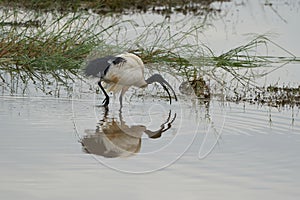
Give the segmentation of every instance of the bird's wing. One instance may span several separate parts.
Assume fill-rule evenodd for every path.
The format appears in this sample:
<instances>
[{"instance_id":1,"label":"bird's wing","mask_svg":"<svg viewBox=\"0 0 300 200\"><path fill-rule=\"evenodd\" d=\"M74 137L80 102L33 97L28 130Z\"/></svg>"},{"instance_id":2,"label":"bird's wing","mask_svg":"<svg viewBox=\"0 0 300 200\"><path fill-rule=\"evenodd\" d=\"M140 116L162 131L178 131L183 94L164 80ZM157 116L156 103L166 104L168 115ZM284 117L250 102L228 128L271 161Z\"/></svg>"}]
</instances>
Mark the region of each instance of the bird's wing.
<instances>
[{"instance_id":1,"label":"bird's wing","mask_svg":"<svg viewBox=\"0 0 300 200\"><path fill-rule=\"evenodd\" d=\"M89 62L86 67L84 71L85 75L88 76L101 77L105 74L105 70L108 68L112 61L113 61L117 58L114 56L108 56L100 58L99 58L89 61Z\"/></svg>"}]
</instances>

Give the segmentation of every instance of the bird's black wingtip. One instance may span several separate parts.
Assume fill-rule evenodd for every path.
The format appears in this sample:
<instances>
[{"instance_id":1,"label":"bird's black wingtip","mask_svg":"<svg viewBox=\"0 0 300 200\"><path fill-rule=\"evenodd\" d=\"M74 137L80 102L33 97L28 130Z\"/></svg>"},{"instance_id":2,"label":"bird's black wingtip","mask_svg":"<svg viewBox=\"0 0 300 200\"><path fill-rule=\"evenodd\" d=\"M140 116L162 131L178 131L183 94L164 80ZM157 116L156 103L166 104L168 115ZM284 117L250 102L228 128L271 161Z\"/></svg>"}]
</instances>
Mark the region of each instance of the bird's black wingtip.
<instances>
[{"instance_id":1,"label":"bird's black wingtip","mask_svg":"<svg viewBox=\"0 0 300 200\"><path fill-rule=\"evenodd\" d=\"M101 77L101 76L110 64L109 61L115 59L115 56L114 56L108 55L110 56L101 57L103 58L98 58L88 61L86 66L83 70L84 75L86 76Z\"/></svg>"}]
</instances>

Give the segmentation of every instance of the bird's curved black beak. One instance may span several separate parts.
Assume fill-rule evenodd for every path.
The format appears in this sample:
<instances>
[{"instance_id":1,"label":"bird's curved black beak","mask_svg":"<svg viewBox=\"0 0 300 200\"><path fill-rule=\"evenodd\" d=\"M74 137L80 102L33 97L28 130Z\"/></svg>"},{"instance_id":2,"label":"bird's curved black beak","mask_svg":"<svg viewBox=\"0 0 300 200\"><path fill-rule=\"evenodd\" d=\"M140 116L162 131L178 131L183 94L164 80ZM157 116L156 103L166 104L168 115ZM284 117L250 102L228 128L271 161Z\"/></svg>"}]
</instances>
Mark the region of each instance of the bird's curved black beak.
<instances>
[{"instance_id":1,"label":"bird's curved black beak","mask_svg":"<svg viewBox=\"0 0 300 200\"><path fill-rule=\"evenodd\" d=\"M170 93L168 89L170 89L172 92L174 96L175 100L176 101L177 101L177 97L175 92L171 85L162 77L160 76L161 78L159 82L168 94L170 102L170 104L172 103L172 99Z\"/></svg>"},{"instance_id":2,"label":"bird's curved black beak","mask_svg":"<svg viewBox=\"0 0 300 200\"><path fill-rule=\"evenodd\" d=\"M172 91L175 99L175 101L177 101L177 97L175 93L175 92L171 86L168 82L164 80L165 81L161 82L160 83L165 90L168 94L170 102L170 105L172 103L172 99L169 91L168 88Z\"/></svg>"}]
</instances>

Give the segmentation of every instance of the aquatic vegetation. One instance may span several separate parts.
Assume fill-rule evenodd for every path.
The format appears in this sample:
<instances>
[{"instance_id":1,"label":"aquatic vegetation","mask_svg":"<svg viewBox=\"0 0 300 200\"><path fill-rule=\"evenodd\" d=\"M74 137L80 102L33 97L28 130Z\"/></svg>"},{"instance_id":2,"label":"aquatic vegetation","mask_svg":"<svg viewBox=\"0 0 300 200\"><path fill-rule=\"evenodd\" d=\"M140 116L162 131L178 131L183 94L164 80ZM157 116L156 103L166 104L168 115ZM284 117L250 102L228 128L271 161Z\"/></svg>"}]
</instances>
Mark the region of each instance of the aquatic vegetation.
<instances>
[{"instance_id":1,"label":"aquatic vegetation","mask_svg":"<svg viewBox=\"0 0 300 200\"><path fill-rule=\"evenodd\" d=\"M17 68L22 66L22 70L42 70L44 71L56 69L74 69L79 68L81 63L80 61L85 58L95 45L101 42L97 37L98 33L90 33L93 31L84 29L84 22L79 27L73 28L76 24L76 20L80 19L83 20L78 14L69 19L64 15L57 19L49 25L38 27L33 30L29 28L22 29L14 26L8 28L3 26L1 32L4 34L0 41L0 53L1 57L0 64L3 67L15 66ZM67 20L64 22L61 20Z\"/></svg>"},{"instance_id":2,"label":"aquatic vegetation","mask_svg":"<svg viewBox=\"0 0 300 200\"><path fill-rule=\"evenodd\" d=\"M248 88L247 91L241 92L237 92L236 91L234 95L227 96L226 99L227 101L242 102L248 102L253 104L266 105L273 107L281 108L283 107L287 107L291 108L300 106L300 86L296 87L285 86L281 87L275 86L266 86L268 87Z\"/></svg>"},{"instance_id":3,"label":"aquatic vegetation","mask_svg":"<svg viewBox=\"0 0 300 200\"><path fill-rule=\"evenodd\" d=\"M0 32L2 36L0 39L0 79L3 83L7 82L4 73L10 73L9 79L17 76L13 75L17 73L24 84L29 79L34 83L38 81L50 83L56 81L64 84L68 82L68 79L81 78L79 71L85 59L96 46L102 44L101 34L111 27L102 27L100 19L91 25L87 25L89 19L81 13L59 15L57 16L50 16L54 20L46 21L49 15L45 15L40 16L39 22L45 20L45 24L36 26L27 26L36 15L28 15L24 17L27 20L25 22L18 18L14 11L5 13L0 20Z\"/></svg>"}]
</instances>

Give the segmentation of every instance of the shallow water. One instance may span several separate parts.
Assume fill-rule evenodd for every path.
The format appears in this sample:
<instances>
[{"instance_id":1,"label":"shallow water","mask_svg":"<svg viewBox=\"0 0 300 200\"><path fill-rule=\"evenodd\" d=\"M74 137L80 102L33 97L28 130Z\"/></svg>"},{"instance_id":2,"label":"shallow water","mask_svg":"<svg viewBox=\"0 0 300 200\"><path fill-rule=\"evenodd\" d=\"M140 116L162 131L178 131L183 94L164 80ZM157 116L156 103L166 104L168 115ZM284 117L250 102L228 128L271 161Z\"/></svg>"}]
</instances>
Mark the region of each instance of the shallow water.
<instances>
[{"instance_id":1,"label":"shallow water","mask_svg":"<svg viewBox=\"0 0 300 200\"><path fill-rule=\"evenodd\" d=\"M172 81L180 100L169 105L165 98L158 98L162 93L154 95L158 87L141 90L132 89L126 95L122 112L120 113L117 99L112 98L110 109L107 113L100 105L103 99L102 95L95 94L95 90L76 83L71 90L66 90L60 85L60 99L43 94L33 86L29 86L24 95L21 90L12 90L2 87L0 99L0 178L0 199L66 199L101 198L118 199L128 195L133 199L174 198L197 199L201 198L210 199L297 199L299 195L300 175L298 171L300 164L298 153L300 149L300 119L299 108L281 107L277 108L241 102L237 103L220 101L216 99L206 102L181 95L178 91L179 81ZM231 48L233 43L239 45L244 39L243 33L249 33L256 27L255 32L264 32L277 27L280 35L275 40L298 55L299 49L295 42L300 29L295 24L299 16L297 1L289 1L285 4L273 4L281 18L271 9L262 5L259 1L246 1L242 4L235 2L222 4L226 15L213 21L214 27L205 31L204 37L211 48L221 52ZM295 63L284 67L260 81L262 86L270 82L277 82L298 86L300 82L298 75L299 69ZM163 16L143 14L144 19L152 17L157 20ZM192 17L189 22L193 23L202 18ZM124 16L124 18L132 17L138 20L135 16ZM177 15L177 19L185 16Z\"/></svg>"},{"instance_id":2,"label":"shallow water","mask_svg":"<svg viewBox=\"0 0 300 200\"><path fill-rule=\"evenodd\" d=\"M4 96L0 100L1 136L1 199L38 199L71 198L75 199L105 197L115 199L129 194L134 200L143 197L149 199L159 196L163 198L179 198L197 199L201 196L210 199L217 199L221 196L225 198L238 199L242 198L249 199L257 198L278 199L295 199L300 194L298 189L300 177L296 170L300 168L300 160L298 155L300 138L300 123L299 110L282 110L246 104L224 103L216 101L211 101L209 106L195 105L181 101L169 107L165 101L157 101L150 98L138 102L125 105L122 115L123 121L128 127L142 125L153 131L159 129L161 124L167 120L170 108L172 119L177 115L168 130L162 133L161 137L153 140L146 134L141 135L137 134L133 135L134 139L123 138L122 144L126 143L137 144L136 140L140 140L140 149L135 153L128 151L122 154L114 154L113 158L109 158L99 155L87 154L80 142L90 129L90 134L94 134L99 121L103 119L104 115L103 108L95 107L95 102L91 100L43 98L20 98ZM114 102L108 114L106 124L113 118L119 123L118 102ZM103 137L98 137L98 148L103 147ZM116 140L109 140L117 146ZM126 132L123 126L117 126ZM126 133L134 133L132 130Z\"/></svg>"}]
</instances>

